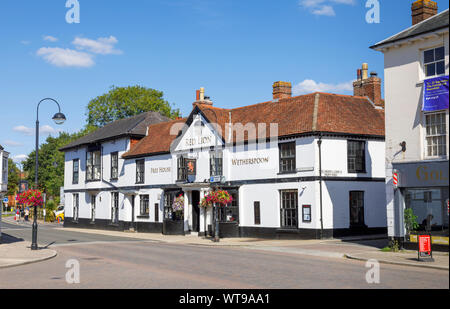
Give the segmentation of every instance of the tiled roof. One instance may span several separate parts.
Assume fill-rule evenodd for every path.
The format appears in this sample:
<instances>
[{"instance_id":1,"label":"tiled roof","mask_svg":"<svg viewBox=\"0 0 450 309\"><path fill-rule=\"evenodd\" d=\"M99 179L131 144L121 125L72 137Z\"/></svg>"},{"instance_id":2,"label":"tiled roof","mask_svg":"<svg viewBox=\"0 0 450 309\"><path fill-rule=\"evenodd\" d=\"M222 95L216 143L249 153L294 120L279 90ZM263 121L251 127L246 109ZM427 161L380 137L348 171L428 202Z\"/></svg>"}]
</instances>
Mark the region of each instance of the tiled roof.
<instances>
[{"instance_id":1,"label":"tiled roof","mask_svg":"<svg viewBox=\"0 0 450 309\"><path fill-rule=\"evenodd\" d=\"M224 139L229 142L229 133L226 128L231 119L232 125L241 124L245 126L249 124L266 124L266 136L269 137L270 124L278 123L278 137L284 137L319 132L384 137L384 110L376 108L368 99L363 97L339 95L324 93L314 93L306 95L266 102L234 109L224 109L202 104L195 104L196 108L207 118L210 123L216 123L216 116ZM139 157L169 152L171 144L178 137L169 133L174 124L184 123L190 119L191 117L174 121L152 125L149 126L148 135L139 142L136 146L122 157L126 158ZM250 140L247 133L242 137L237 136L234 130L233 135L233 142L239 142Z\"/></svg>"},{"instance_id":2,"label":"tiled roof","mask_svg":"<svg viewBox=\"0 0 450 309\"><path fill-rule=\"evenodd\" d=\"M170 119L157 112L147 112L136 116L115 121L106 125L87 135L67 145L59 150L64 151L98 142L104 141L123 136L130 136L145 137L147 128L151 124L169 121Z\"/></svg>"},{"instance_id":3,"label":"tiled roof","mask_svg":"<svg viewBox=\"0 0 450 309\"><path fill-rule=\"evenodd\" d=\"M417 24L412 26L407 29L376 44L370 48L375 49L384 45L395 42L412 37L427 33L438 30L444 28L448 28L449 24L449 11L448 9L444 11Z\"/></svg>"}]
</instances>

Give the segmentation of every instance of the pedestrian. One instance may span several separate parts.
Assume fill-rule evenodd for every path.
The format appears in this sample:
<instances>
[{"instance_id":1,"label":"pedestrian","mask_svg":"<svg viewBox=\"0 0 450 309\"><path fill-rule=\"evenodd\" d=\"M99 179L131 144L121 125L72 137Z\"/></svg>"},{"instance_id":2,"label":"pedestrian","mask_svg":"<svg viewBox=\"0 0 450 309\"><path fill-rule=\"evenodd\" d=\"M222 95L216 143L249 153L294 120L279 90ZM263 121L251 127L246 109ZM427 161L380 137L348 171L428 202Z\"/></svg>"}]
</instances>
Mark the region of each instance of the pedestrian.
<instances>
[{"instance_id":1,"label":"pedestrian","mask_svg":"<svg viewBox=\"0 0 450 309\"><path fill-rule=\"evenodd\" d=\"M30 221L28 220L29 216L29 210L28 206L25 210L25 216L24 214L25 220L26 222Z\"/></svg>"},{"instance_id":2,"label":"pedestrian","mask_svg":"<svg viewBox=\"0 0 450 309\"><path fill-rule=\"evenodd\" d=\"M16 223L19 224L20 222L20 208L17 208L16 211Z\"/></svg>"}]
</instances>

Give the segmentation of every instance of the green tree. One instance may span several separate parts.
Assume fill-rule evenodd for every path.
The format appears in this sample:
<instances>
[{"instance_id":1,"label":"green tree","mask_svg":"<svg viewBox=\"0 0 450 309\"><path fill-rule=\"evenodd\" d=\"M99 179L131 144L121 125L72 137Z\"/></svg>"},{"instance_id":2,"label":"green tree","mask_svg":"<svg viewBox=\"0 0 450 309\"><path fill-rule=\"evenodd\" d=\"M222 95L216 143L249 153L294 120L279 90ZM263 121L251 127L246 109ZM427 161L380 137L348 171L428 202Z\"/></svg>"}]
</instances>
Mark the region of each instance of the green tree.
<instances>
[{"instance_id":1,"label":"green tree","mask_svg":"<svg viewBox=\"0 0 450 309\"><path fill-rule=\"evenodd\" d=\"M20 170L11 158L9 158L8 161L8 190L7 194L10 195L15 195L19 188L20 174Z\"/></svg>"},{"instance_id":2,"label":"green tree","mask_svg":"<svg viewBox=\"0 0 450 309\"><path fill-rule=\"evenodd\" d=\"M174 110L168 102L163 99L163 92L156 90L140 86L118 87L113 86L109 92L90 101L87 107L87 122L89 126L101 127L113 121L130 117L146 112L151 111L159 112L163 115L172 119L178 117L180 114L179 110Z\"/></svg>"},{"instance_id":3,"label":"green tree","mask_svg":"<svg viewBox=\"0 0 450 309\"><path fill-rule=\"evenodd\" d=\"M49 136L46 140L47 141L39 146L39 152L38 188L47 193L48 199L52 198L59 201L60 186L61 188L64 184L64 172L65 160L64 153L59 151L60 148L81 137L93 131L92 128L86 128L81 131L73 134L69 134L64 132L60 133L58 137L53 137ZM28 172L28 179L30 185L34 186L35 180L35 151L32 151L24 162L24 170Z\"/></svg>"}]
</instances>

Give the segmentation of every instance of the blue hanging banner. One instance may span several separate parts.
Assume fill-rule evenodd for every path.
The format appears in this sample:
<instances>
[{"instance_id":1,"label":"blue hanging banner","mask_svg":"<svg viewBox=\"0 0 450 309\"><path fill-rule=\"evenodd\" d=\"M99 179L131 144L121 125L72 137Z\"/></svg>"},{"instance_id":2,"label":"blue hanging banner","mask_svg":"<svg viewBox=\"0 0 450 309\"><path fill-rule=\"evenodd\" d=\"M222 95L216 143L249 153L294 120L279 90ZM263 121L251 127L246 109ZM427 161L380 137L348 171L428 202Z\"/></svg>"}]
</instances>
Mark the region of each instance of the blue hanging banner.
<instances>
[{"instance_id":1,"label":"blue hanging banner","mask_svg":"<svg viewBox=\"0 0 450 309\"><path fill-rule=\"evenodd\" d=\"M423 111L434 111L448 109L449 107L449 76L442 76L435 78L429 79L424 81L424 90Z\"/></svg>"}]
</instances>

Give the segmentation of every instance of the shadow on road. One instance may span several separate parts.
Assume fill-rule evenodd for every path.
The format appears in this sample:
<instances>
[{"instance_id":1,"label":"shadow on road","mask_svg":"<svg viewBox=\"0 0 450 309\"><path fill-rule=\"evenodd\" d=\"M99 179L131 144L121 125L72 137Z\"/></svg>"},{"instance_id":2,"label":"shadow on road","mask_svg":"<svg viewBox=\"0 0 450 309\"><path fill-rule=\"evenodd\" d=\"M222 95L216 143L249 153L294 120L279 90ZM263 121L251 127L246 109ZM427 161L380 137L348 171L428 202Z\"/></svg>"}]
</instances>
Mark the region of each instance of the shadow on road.
<instances>
[{"instance_id":1,"label":"shadow on road","mask_svg":"<svg viewBox=\"0 0 450 309\"><path fill-rule=\"evenodd\" d=\"M22 242L25 240L21 238L17 238L7 234L6 233L2 233L2 238L0 243L3 244L9 244L18 242Z\"/></svg>"}]
</instances>

